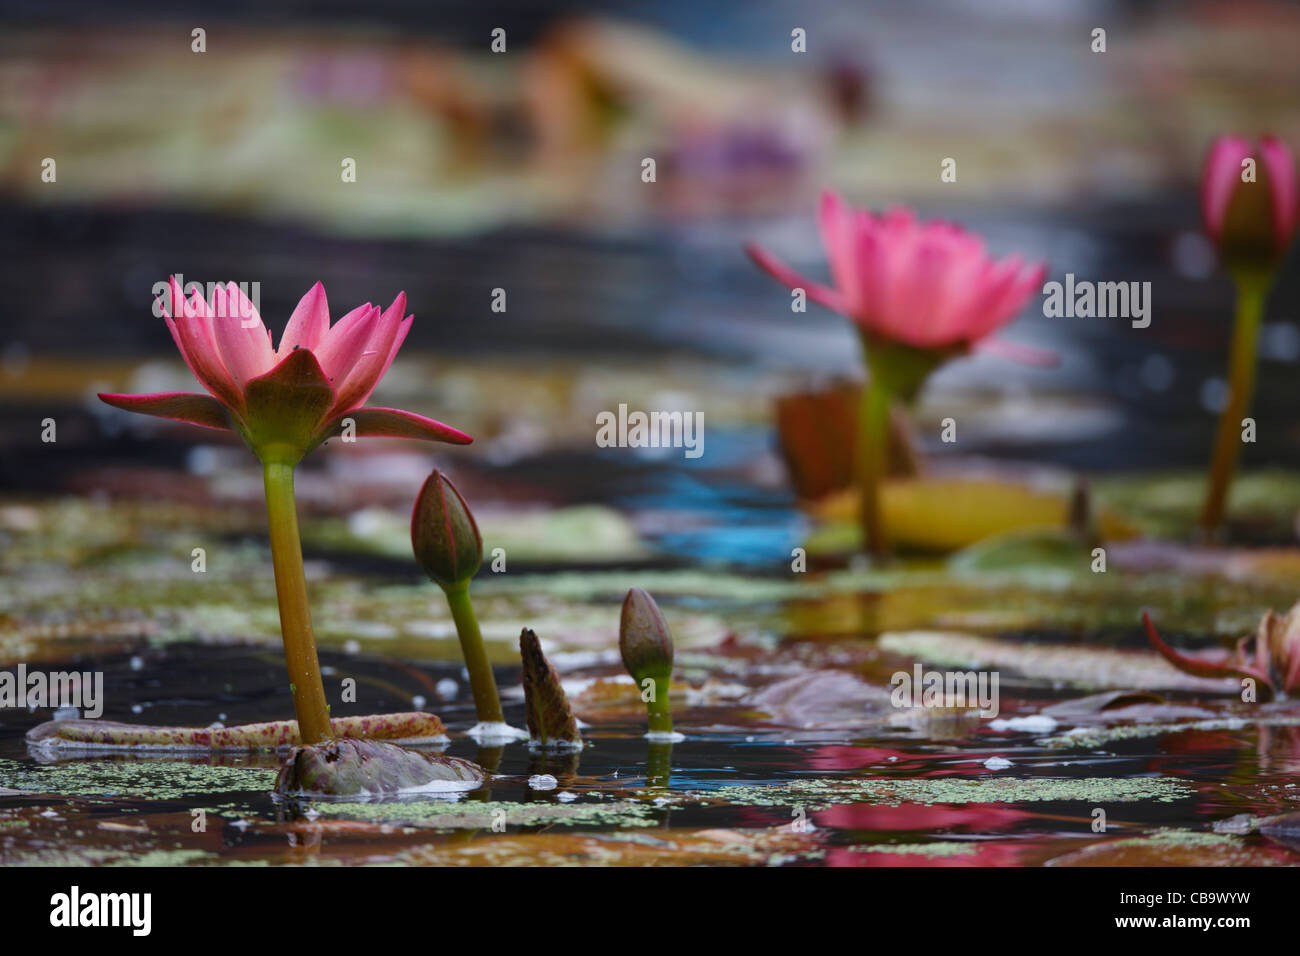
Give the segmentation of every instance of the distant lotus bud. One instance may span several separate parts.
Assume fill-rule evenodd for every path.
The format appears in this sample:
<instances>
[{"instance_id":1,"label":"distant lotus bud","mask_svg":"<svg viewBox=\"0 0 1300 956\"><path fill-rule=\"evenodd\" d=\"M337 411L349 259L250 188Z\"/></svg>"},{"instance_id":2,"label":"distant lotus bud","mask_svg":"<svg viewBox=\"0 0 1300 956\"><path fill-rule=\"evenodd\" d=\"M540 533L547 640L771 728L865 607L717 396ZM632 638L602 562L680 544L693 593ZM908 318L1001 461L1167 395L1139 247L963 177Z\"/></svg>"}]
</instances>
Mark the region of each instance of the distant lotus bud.
<instances>
[{"instance_id":1,"label":"distant lotus bud","mask_svg":"<svg viewBox=\"0 0 1300 956\"><path fill-rule=\"evenodd\" d=\"M1227 266L1273 266L1283 257L1297 230L1297 181L1294 157L1286 144L1267 136L1257 143L1235 136L1223 136L1213 141L1205 162L1201 188L1202 211L1207 232L1218 246Z\"/></svg>"},{"instance_id":2,"label":"distant lotus bud","mask_svg":"<svg viewBox=\"0 0 1300 956\"><path fill-rule=\"evenodd\" d=\"M666 677L671 673L673 658L673 643L670 630L654 599L644 589L632 588L628 593L623 604L620 625L620 648L625 666L633 678L639 682L645 677Z\"/></svg>"},{"instance_id":3,"label":"distant lotus bud","mask_svg":"<svg viewBox=\"0 0 1300 956\"><path fill-rule=\"evenodd\" d=\"M466 582L478 571L482 561L482 540L474 519L466 503L454 486L439 470L435 469L422 487L412 512L411 533L414 555L420 566L433 581L446 589Z\"/></svg>"},{"instance_id":4,"label":"distant lotus bud","mask_svg":"<svg viewBox=\"0 0 1300 956\"><path fill-rule=\"evenodd\" d=\"M620 626L620 649L625 666L636 683L647 708L651 735L672 734L669 689L673 659L673 643L670 630L655 601L647 592L639 588L632 588L628 593L622 607Z\"/></svg>"}]
</instances>

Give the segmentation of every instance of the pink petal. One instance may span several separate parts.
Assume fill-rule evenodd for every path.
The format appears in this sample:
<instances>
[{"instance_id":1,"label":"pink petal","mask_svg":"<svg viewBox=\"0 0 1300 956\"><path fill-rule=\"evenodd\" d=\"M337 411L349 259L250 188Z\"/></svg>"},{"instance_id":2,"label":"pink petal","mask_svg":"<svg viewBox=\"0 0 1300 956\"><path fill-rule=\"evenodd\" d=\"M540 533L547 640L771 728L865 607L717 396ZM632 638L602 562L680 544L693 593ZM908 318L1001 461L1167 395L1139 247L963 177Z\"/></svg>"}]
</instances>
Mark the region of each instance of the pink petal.
<instances>
[{"instance_id":1,"label":"pink petal","mask_svg":"<svg viewBox=\"0 0 1300 956\"><path fill-rule=\"evenodd\" d=\"M277 351L277 357L281 359L296 348L315 350L322 341L329 329L330 319L326 294L322 283L318 281L302 298L290 316Z\"/></svg>"},{"instance_id":2,"label":"pink petal","mask_svg":"<svg viewBox=\"0 0 1300 956\"><path fill-rule=\"evenodd\" d=\"M1216 139L1211 145L1204 164L1201 187L1201 198L1202 212L1207 232L1215 241L1219 238L1231 198L1236 188L1241 182L1241 161L1250 155L1251 145L1244 137L1224 136Z\"/></svg>"},{"instance_id":3,"label":"pink petal","mask_svg":"<svg viewBox=\"0 0 1300 956\"><path fill-rule=\"evenodd\" d=\"M351 311L330 328L321 343L314 351L325 375L332 385L337 390L361 355L374 330L375 323L380 320L380 311L368 303Z\"/></svg>"},{"instance_id":4,"label":"pink petal","mask_svg":"<svg viewBox=\"0 0 1300 956\"><path fill-rule=\"evenodd\" d=\"M373 330L356 361L341 383L337 384L336 413L361 405L369 396L386 370L406 305L406 297L402 291L373 326Z\"/></svg>"},{"instance_id":5,"label":"pink petal","mask_svg":"<svg viewBox=\"0 0 1300 956\"><path fill-rule=\"evenodd\" d=\"M821 284L806 280L753 242L745 245L746 252L755 263L779 281L791 288L803 288L808 298L827 308L844 314L848 313L844 297L837 291Z\"/></svg>"},{"instance_id":6,"label":"pink petal","mask_svg":"<svg viewBox=\"0 0 1300 956\"><path fill-rule=\"evenodd\" d=\"M168 323L184 359L200 383L222 403L237 411L242 408L242 395L227 370L214 339L206 305L196 292L192 300L186 303L177 286L172 299L183 304L180 313L169 319Z\"/></svg>"},{"instance_id":7,"label":"pink petal","mask_svg":"<svg viewBox=\"0 0 1300 956\"><path fill-rule=\"evenodd\" d=\"M852 309L857 303L860 282L854 226L854 214L838 193L826 189L821 196L818 213L819 229L835 286Z\"/></svg>"},{"instance_id":8,"label":"pink petal","mask_svg":"<svg viewBox=\"0 0 1300 956\"><path fill-rule=\"evenodd\" d=\"M97 396L107 404L128 411L185 422L208 428L226 430L231 428L229 417L225 406L215 398L204 394L171 392L139 395L101 393Z\"/></svg>"},{"instance_id":9,"label":"pink petal","mask_svg":"<svg viewBox=\"0 0 1300 956\"><path fill-rule=\"evenodd\" d=\"M226 368L235 386L242 391L248 382L272 369L277 360L267 331L255 309L234 283L228 283L224 290L219 287L214 298L211 320L215 341Z\"/></svg>"},{"instance_id":10,"label":"pink petal","mask_svg":"<svg viewBox=\"0 0 1300 956\"><path fill-rule=\"evenodd\" d=\"M977 351L994 355L1029 365L1041 367L1057 367L1061 361L1060 354L1052 350L1042 349L997 338L984 338L975 343L974 347Z\"/></svg>"},{"instance_id":11,"label":"pink petal","mask_svg":"<svg viewBox=\"0 0 1300 956\"><path fill-rule=\"evenodd\" d=\"M1280 250L1285 251L1296 231L1298 214L1297 176L1294 157L1288 147L1273 137L1264 137L1260 144L1260 150L1270 186L1274 217L1274 225Z\"/></svg>"},{"instance_id":12,"label":"pink petal","mask_svg":"<svg viewBox=\"0 0 1300 956\"><path fill-rule=\"evenodd\" d=\"M413 315L409 315L399 324L398 329L391 348L380 377L382 381L383 374L387 373L413 325Z\"/></svg>"},{"instance_id":13,"label":"pink petal","mask_svg":"<svg viewBox=\"0 0 1300 956\"><path fill-rule=\"evenodd\" d=\"M446 442L461 445L473 443L472 437L450 426L405 410L379 407L365 407L354 409L335 419L322 429L317 440L321 441L340 434L346 421L350 419L355 422L355 436L386 437Z\"/></svg>"}]
</instances>

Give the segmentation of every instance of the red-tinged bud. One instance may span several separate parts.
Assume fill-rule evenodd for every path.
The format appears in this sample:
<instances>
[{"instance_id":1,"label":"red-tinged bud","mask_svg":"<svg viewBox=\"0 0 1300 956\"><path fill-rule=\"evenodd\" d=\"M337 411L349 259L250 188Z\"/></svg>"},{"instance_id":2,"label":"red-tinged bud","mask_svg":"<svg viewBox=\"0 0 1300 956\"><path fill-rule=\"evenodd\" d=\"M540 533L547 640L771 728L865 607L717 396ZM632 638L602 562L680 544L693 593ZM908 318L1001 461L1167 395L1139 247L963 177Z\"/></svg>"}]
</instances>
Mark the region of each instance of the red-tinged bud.
<instances>
[{"instance_id":1,"label":"red-tinged bud","mask_svg":"<svg viewBox=\"0 0 1300 956\"><path fill-rule=\"evenodd\" d=\"M482 539L474 519L465 501L451 482L436 468L421 489L412 512L411 533L414 555L420 566L431 579L445 589L452 588L468 581L478 570L482 561Z\"/></svg>"},{"instance_id":2,"label":"red-tinged bud","mask_svg":"<svg viewBox=\"0 0 1300 956\"><path fill-rule=\"evenodd\" d=\"M1201 198L1206 230L1218 246L1224 261L1231 268L1272 268L1282 259L1297 230L1297 181L1294 157L1286 145L1268 136L1255 143L1237 136L1223 136L1214 141L1207 155L1202 177Z\"/></svg>"}]
</instances>

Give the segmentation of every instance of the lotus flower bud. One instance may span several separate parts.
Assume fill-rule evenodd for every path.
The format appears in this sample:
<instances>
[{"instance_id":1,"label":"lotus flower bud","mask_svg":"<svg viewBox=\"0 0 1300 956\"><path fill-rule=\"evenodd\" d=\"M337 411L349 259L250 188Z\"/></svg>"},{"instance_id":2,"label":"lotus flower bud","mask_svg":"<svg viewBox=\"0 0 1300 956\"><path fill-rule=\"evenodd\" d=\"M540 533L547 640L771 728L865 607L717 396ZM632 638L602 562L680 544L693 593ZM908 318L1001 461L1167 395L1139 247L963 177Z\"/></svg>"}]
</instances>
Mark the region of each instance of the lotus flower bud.
<instances>
[{"instance_id":1,"label":"lotus flower bud","mask_svg":"<svg viewBox=\"0 0 1300 956\"><path fill-rule=\"evenodd\" d=\"M1236 136L1223 136L1212 144L1204 166L1201 193L1203 213L1207 231L1218 246L1227 266L1272 266L1282 259L1297 229L1297 181L1294 158L1287 145L1267 136L1257 143Z\"/></svg>"},{"instance_id":2,"label":"lotus flower bud","mask_svg":"<svg viewBox=\"0 0 1300 956\"><path fill-rule=\"evenodd\" d=\"M641 588L633 588L628 592L622 607L620 626L620 649L625 666L637 685L647 709L651 734L672 734L669 688L673 659L673 642L668 625L653 598Z\"/></svg>"},{"instance_id":3,"label":"lotus flower bud","mask_svg":"<svg viewBox=\"0 0 1300 956\"><path fill-rule=\"evenodd\" d=\"M414 556L429 578L445 589L456 587L472 578L482 563L482 539L474 519L464 499L440 470L435 468L421 489L412 512L411 533Z\"/></svg>"},{"instance_id":4,"label":"lotus flower bud","mask_svg":"<svg viewBox=\"0 0 1300 956\"><path fill-rule=\"evenodd\" d=\"M654 599L642 588L632 588L628 593L623 604L620 625L620 649L624 663L630 675L639 683L646 677L667 678L671 673L673 658L673 643L670 630Z\"/></svg>"}]
</instances>

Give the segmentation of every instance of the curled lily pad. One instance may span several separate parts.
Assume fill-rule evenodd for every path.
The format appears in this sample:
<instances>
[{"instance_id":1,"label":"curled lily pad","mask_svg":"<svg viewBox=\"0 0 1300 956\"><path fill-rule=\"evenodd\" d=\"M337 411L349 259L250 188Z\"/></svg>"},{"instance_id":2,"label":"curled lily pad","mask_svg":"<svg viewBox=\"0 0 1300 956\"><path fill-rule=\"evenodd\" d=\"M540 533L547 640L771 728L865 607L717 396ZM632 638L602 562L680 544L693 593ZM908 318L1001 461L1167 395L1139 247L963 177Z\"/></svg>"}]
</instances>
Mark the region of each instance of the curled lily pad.
<instances>
[{"instance_id":1,"label":"curled lily pad","mask_svg":"<svg viewBox=\"0 0 1300 956\"><path fill-rule=\"evenodd\" d=\"M520 648L522 661L527 725L533 746L540 749L565 750L581 748L582 743L575 719L557 673L542 651L538 637L532 629L524 628L520 636Z\"/></svg>"},{"instance_id":2,"label":"curled lily pad","mask_svg":"<svg viewBox=\"0 0 1300 956\"><path fill-rule=\"evenodd\" d=\"M98 750L127 750L132 749L194 751L247 751L288 747L300 743L296 719L233 726L201 728L134 725L120 722L77 719L44 722L26 734L27 743L38 747ZM333 718L330 725L338 738L432 743L446 741L445 729L439 716L422 712Z\"/></svg>"},{"instance_id":3,"label":"curled lily pad","mask_svg":"<svg viewBox=\"0 0 1300 956\"><path fill-rule=\"evenodd\" d=\"M290 796L393 796L406 793L461 792L476 789L486 780L486 773L477 765L461 758L409 750L387 742L344 738L294 749L281 769L274 786L277 793Z\"/></svg>"}]
</instances>

